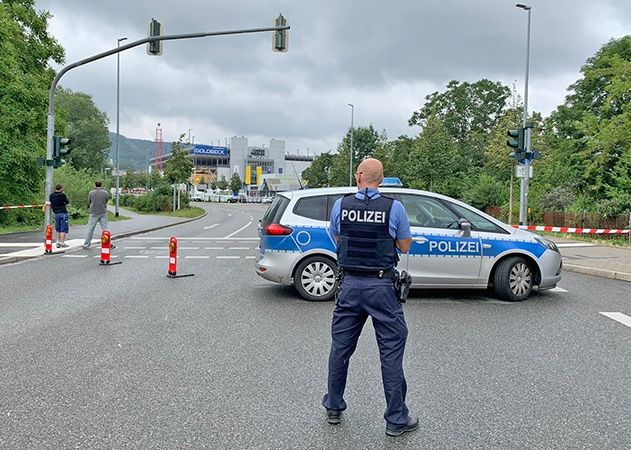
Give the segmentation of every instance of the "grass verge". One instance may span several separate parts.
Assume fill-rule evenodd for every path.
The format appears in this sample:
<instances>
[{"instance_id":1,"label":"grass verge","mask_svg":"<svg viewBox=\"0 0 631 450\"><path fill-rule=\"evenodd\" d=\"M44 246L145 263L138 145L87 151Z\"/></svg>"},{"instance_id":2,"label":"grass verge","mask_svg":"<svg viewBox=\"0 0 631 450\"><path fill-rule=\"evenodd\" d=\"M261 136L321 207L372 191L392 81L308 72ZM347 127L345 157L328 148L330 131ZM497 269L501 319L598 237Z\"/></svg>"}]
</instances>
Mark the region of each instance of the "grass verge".
<instances>
[{"instance_id":1,"label":"grass verge","mask_svg":"<svg viewBox=\"0 0 631 450\"><path fill-rule=\"evenodd\" d=\"M24 232L29 232L43 230L44 226L43 223L31 225L31 224L4 226L0 226L0 234L6 234ZM74 219L69 219L70 226L83 225L87 224L90 217L87 216ZM108 211L108 221L112 222L117 221L125 220L129 220L130 218L126 216L120 215L116 218L114 213ZM54 217L53 219L53 227L54 225Z\"/></svg>"},{"instance_id":2,"label":"grass verge","mask_svg":"<svg viewBox=\"0 0 631 450\"><path fill-rule=\"evenodd\" d=\"M174 211L162 212L149 212L139 211L132 207L124 207L127 209L138 214L147 215L160 215L173 217L188 218L195 218L205 214L205 209L197 207L186 208Z\"/></svg>"}]
</instances>

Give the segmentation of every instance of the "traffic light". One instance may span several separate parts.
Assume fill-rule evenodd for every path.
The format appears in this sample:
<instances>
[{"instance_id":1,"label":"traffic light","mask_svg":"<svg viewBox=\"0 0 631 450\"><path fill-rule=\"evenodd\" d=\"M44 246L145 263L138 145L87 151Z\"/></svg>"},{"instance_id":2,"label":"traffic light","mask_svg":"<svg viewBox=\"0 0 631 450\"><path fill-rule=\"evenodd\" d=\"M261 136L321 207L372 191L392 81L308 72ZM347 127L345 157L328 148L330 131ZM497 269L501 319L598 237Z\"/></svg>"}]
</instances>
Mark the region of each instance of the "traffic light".
<instances>
[{"instance_id":1,"label":"traffic light","mask_svg":"<svg viewBox=\"0 0 631 450\"><path fill-rule=\"evenodd\" d=\"M287 52L288 46L288 30L276 30L273 34L273 51L278 52ZM275 20L275 26L278 27L287 25L287 20L280 14Z\"/></svg>"},{"instance_id":2,"label":"traffic light","mask_svg":"<svg viewBox=\"0 0 631 450\"><path fill-rule=\"evenodd\" d=\"M522 160L526 158L525 145L525 131L524 127L519 129L509 130L506 134L513 139L507 140L506 145L516 150L508 155L518 160Z\"/></svg>"},{"instance_id":3,"label":"traffic light","mask_svg":"<svg viewBox=\"0 0 631 450\"><path fill-rule=\"evenodd\" d=\"M147 43L147 53L150 55L161 55L163 50L162 45L162 41L152 41ZM149 37L157 37L162 35L162 27L161 23L157 20L152 18L151 22L149 24Z\"/></svg>"},{"instance_id":4,"label":"traffic light","mask_svg":"<svg viewBox=\"0 0 631 450\"><path fill-rule=\"evenodd\" d=\"M71 153L71 149L66 147L71 143L71 139L58 136L53 136L53 167L56 168L61 167L65 162L64 158L61 158Z\"/></svg>"}]
</instances>

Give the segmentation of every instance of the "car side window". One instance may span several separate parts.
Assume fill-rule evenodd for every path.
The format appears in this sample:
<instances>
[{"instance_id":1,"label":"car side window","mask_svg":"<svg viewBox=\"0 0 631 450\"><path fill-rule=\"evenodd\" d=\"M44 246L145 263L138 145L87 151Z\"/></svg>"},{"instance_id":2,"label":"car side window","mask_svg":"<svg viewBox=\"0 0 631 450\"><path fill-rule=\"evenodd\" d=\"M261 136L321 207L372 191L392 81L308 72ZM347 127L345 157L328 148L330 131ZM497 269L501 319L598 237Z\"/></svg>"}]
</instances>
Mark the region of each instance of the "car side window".
<instances>
[{"instance_id":1,"label":"car side window","mask_svg":"<svg viewBox=\"0 0 631 450\"><path fill-rule=\"evenodd\" d=\"M473 230L478 231L508 234L508 232L487 219L481 216L473 211L456 204L449 202L449 206L455 210L460 216L470 222Z\"/></svg>"},{"instance_id":2,"label":"car side window","mask_svg":"<svg viewBox=\"0 0 631 450\"><path fill-rule=\"evenodd\" d=\"M401 194L399 198L406 209L410 226L438 228L454 228L453 224L458 222L458 217L443 204L438 200L433 198L420 195Z\"/></svg>"},{"instance_id":3,"label":"car side window","mask_svg":"<svg viewBox=\"0 0 631 450\"><path fill-rule=\"evenodd\" d=\"M308 218L321 221L328 221L327 196L319 195L320 196L305 197L298 200L293 210L294 214Z\"/></svg>"},{"instance_id":4,"label":"car side window","mask_svg":"<svg viewBox=\"0 0 631 450\"><path fill-rule=\"evenodd\" d=\"M344 194L335 194L333 195L329 195L328 198L328 208L327 215L325 220L329 221L331 217L331 213L334 205L337 200L338 199L344 196L342 195Z\"/></svg>"}]
</instances>

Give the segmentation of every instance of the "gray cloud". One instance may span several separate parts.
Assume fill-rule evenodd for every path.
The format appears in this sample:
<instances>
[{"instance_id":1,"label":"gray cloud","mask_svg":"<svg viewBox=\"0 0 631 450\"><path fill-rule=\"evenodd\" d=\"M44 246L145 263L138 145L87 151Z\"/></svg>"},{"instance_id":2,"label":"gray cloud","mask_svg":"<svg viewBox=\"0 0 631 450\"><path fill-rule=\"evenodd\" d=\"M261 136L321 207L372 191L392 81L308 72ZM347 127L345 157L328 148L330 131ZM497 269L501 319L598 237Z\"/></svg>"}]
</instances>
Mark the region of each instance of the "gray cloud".
<instances>
[{"instance_id":1,"label":"gray cloud","mask_svg":"<svg viewBox=\"0 0 631 450\"><path fill-rule=\"evenodd\" d=\"M87 2L79 0L39 0L36 6L54 14L51 30L67 50L68 63L115 46L117 37L127 36L130 41L145 37L150 17L160 18L168 34L269 26L281 11L291 22L289 52L280 55L271 51L271 33L207 38L166 43L163 57L148 57L142 47L121 54L121 132L134 138L152 136L156 121L165 124L165 139L173 139L193 126L199 141L215 142L231 135L286 139L288 149L309 147L317 152L336 148L349 125L350 109L346 104L355 103L355 125L373 124L378 130L385 129L390 137L419 132L407 126L407 118L422 104L424 97L453 79L474 81L483 77L523 87L527 14L508 0L401 0L396 2L268 1L132 1ZM631 18L628 0L572 0L555 1L533 0L531 60L531 109L548 113L564 100L566 86L578 78L580 66L610 38L620 36ZM98 106L110 116L112 130L115 124L115 56L77 69L63 78L61 85L93 95Z\"/></svg>"}]
</instances>

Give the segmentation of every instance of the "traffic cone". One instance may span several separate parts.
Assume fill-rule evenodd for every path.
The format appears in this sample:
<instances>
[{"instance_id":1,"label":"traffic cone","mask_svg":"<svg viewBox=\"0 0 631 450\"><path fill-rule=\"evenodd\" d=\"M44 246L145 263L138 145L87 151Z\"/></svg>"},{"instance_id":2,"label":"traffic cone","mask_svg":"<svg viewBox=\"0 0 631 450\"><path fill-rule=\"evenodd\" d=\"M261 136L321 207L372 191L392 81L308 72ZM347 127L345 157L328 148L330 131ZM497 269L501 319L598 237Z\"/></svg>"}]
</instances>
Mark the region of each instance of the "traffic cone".
<instances>
[{"instance_id":1,"label":"traffic cone","mask_svg":"<svg viewBox=\"0 0 631 450\"><path fill-rule=\"evenodd\" d=\"M50 223L46 226L45 233L45 254L52 254L53 229L53 227Z\"/></svg>"},{"instance_id":2,"label":"traffic cone","mask_svg":"<svg viewBox=\"0 0 631 450\"><path fill-rule=\"evenodd\" d=\"M168 276L175 277L177 273L177 239L171 236L169 244L169 255Z\"/></svg>"},{"instance_id":3,"label":"traffic cone","mask_svg":"<svg viewBox=\"0 0 631 450\"><path fill-rule=\"evenodd\" d=\"M169 244L169 259L168 272L167 276L170 278L176 278L194 276L194 274L177 275L177 239L171 236Z\"/></svg>"},{"instance_id":4,"label":"traffic cone","mask_svg":"<svg viewBox=\"0 0 631 450\"><path fill-rule=\"evenodd\" d=\"M101 248L100 265L105 265L109 266L110 265L121 264L122 261L111 263L111 233L107 230L103 230L101 237Z\"/></svg>"}]
</instances>

